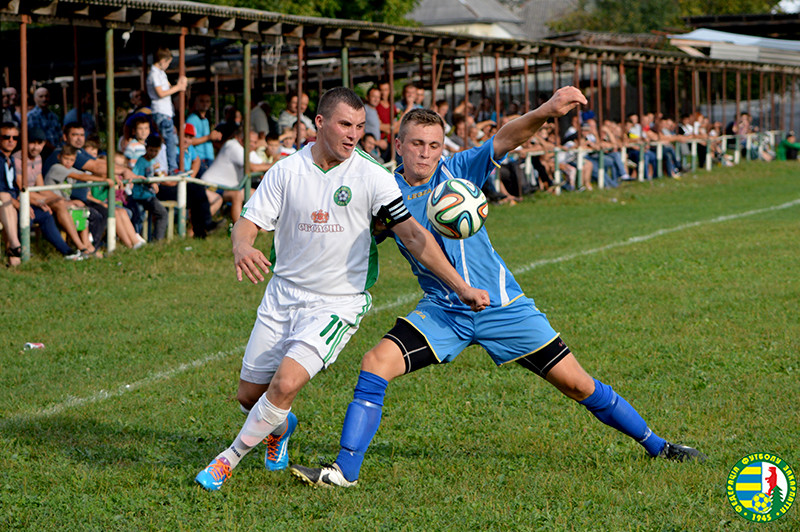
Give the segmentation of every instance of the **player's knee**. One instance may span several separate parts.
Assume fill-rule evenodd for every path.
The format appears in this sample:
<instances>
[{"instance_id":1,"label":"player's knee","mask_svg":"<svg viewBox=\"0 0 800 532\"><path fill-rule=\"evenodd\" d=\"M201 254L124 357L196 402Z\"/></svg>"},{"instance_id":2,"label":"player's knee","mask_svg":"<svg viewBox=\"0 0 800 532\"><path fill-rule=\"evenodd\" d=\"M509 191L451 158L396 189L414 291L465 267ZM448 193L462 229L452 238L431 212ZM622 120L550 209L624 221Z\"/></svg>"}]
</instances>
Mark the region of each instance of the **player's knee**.
<instances>
[{"instance_id":1,"label":"player's knee","mask_svg":"<svg viewBox=\"0 0 800 532\"><path fill-rule=\"evenodd\" d=\"M595 385L592 378L587 376L582 375L560 382L556 385L563 394L572 399L579 402L584 400L593 394Z\"/></svg>"},{"instance_id":2,"label":"player's knee","mask_svg":"<svg viewBox=\"0 0 800 532\"><path fill-rule=\"evenodd\" d=\"M251 410L258 400L261 394L256 395L249 391L240 388L237 392L237 399L243 409Z\"/></svg>"}]
</instances>

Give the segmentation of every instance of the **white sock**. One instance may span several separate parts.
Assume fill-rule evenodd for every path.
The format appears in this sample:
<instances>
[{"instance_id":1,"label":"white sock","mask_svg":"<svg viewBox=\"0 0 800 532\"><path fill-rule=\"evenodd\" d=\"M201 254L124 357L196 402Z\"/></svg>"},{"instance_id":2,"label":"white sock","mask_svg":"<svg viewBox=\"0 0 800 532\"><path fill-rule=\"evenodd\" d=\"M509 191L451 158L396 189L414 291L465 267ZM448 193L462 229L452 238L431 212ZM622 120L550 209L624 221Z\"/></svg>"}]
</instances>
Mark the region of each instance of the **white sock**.
<instances>
[{"instance_id":1,"label":"white sock","mask_svg":"<svg viewBox=\"0 0 800 532\"><path fill-rule=\"evenodd\" d=\"M236 467L243 457L277 427L283 424L289 411L278 408L271 404L264 393L251 410L242 428L231 446L221 453L217 458L225 458L232 468Z\"/></svg>"}]
</instances>

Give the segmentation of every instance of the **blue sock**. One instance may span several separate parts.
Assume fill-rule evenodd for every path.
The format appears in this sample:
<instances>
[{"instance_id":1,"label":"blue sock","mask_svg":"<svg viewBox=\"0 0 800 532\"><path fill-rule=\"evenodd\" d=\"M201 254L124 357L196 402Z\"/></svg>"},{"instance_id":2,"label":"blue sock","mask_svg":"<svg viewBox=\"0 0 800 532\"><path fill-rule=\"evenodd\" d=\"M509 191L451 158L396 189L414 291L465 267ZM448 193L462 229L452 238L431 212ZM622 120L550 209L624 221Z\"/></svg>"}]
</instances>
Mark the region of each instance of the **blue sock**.
<instances>
[{"instance_id":1,"label":"blue sock","mask_svg":"<svg viewBox=\"0 0 800 532\"><path fill-rule=\"evenodd\" d=\"M389 382L377 375L361 370L354 393L354 398L348 407L344 421L340 443L341 449L335 461L348 481L355 481L358 477L365 453L380 424L384 395Z\"/></svg>"},{"instance_id":2,"label":"blue sock","mask_svg":"<svg viewBox=\"0 0 800 532\"><path fill-rule=\"evenodd\" d=\"M594 378L595 390L592 395L580 402L599 420L608 425L633 438L644 447L651 456L656 456L663 448L666 442L650 430L644 420L632 406L622 397L615 392L611 387Z\"/></svg>"}]
</instances>

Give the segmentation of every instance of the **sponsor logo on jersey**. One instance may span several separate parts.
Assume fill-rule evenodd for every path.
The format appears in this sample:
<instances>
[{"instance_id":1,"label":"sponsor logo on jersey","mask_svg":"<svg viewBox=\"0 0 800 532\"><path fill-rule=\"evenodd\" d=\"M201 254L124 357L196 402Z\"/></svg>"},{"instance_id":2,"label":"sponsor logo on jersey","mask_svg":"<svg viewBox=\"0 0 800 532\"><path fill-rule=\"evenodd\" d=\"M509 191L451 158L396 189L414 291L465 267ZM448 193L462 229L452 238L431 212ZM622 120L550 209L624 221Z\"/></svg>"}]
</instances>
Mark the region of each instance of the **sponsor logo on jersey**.
<instances>
[{"instance_id":1,"label":"sponsor logo on jersey","mask_svg":"<svg viewBox=\"0 0 800 532\"><path fill-rule=\"evenodd\" d=\"M311 216L313 223L327 223L329 217L329 213L320 209L316 211L312 212Z\"/></svg>"},{"instance_id":2,"label":"sponsor logo on jersey","mask_svg":"<svg viewBox=\"0 0 800 532\"><path fill-rule=\"evenodd\" d=\"M346 206L351 201L352 197L352 193L350 188L343 185L338 188L334 193L333 198L335 203L340 206Z\"/></svg>"},{"instance_id":3,"label":"sponsor logo on jersey","mask_svg":"<svg viewBox=\"0 0 800 532\"><path fill-rule=\"evenodd\" d=\"M791 467L784 460L773 454L767 453L753 453L742 458L731 470L727 478L726 489L727 499L739 515L751 522L771 522L783 516L791 507L797 495L797 480Z\"/></svg>"},{"instance_id":4,"label":"sponsor logo on jersey","mask_svg":"<svg viewBox=\"0 0 800 532\"><path fill-rule=\"evenodd\" d=\"M406 199L411 200L429 195L432 191L430 188L425 190L411 194L407 195Z\"/></svg>"},{"instance_id":5,"label":"sponsor logo on jersey","mask_svg":"<svg viewBox=\"0 0 800 532\"><path fill-rule=\"evenodd\" d=\"M298 230L305 232L320 233L326 233L343 232L345 231L344 227L339 224L327 224L331 214L321 209L311 213L310 217L313 223L298 223Z\"/></svg>"}]
</instances>

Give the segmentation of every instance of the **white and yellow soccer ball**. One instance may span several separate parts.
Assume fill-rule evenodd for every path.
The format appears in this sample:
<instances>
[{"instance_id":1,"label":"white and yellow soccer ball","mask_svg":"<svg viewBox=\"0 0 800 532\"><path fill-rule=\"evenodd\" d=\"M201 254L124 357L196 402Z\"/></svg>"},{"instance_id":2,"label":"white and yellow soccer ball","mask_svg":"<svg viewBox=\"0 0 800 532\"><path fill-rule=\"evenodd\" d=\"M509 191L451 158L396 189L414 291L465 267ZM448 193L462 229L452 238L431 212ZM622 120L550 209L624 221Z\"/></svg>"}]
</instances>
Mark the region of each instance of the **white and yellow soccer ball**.
<instances>
[{"instance_id":1,"label":"white and yellow soccer ball","mask_svg":"<svg viewBox=\"0 0 800 532\"><path fill-rule=\"evenodd\" d=\"M463 179L454 178L441 183L433 190L428 199L426 213L429 220L436 232L445 237L453 239L465 239L477 233L483 226L488 214L488 203L482 191L473 183Z\"/></svg>"},{"instance_id":2,"label":"white and yellow soccer ball","mask_svg":"<svg viewBox=\"0 0 800 532\"><path fill-rule=\"evenodd\" d=\"M751 509L756 512L760 514L766 514L770 512L772 504L772 500L769 496L764 493L757 493L753 498L751 502Z\"/></svg>"}]
</instances>

